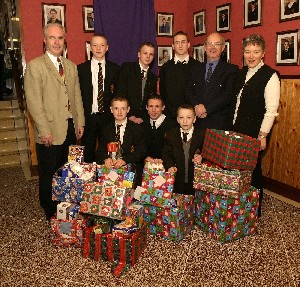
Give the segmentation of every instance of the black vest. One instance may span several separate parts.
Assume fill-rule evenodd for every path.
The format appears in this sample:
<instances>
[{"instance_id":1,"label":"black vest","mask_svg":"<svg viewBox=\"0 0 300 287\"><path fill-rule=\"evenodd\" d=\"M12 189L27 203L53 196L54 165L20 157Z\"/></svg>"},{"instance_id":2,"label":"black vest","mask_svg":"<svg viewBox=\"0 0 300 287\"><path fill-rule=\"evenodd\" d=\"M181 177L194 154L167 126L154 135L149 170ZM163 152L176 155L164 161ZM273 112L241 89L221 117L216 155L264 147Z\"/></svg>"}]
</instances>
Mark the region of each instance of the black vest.
<instances>
[{"instance_id":1,"label":"black vest","mask_svg":"<svg viewBox=\"0 0 300 287\"><path fill-rule=\"evenodd\" d=\"M238 109L235 123L233 127L233 130L252 137L257 138L266 111L264 94L265 88L272 75L277 71L264 64L250 79L247 83L245 83L246 75L249 68L243 68L243 69L237 78L236 83L234 90L234 94L237 97L241 89L243 89L240 99L240 104Z\"/></svg>"}]
</instances>

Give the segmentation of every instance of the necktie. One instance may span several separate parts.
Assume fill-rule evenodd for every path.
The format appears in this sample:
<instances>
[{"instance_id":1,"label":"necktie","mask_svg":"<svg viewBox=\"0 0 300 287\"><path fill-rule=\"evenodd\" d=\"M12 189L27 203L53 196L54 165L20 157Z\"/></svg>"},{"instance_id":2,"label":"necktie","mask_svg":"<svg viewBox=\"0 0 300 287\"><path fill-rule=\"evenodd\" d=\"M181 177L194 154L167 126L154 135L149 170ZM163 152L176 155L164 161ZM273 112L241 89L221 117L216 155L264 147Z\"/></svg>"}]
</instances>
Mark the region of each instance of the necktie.
<instances>
[{"instance_id":1,"label":"necktie","mask_svg":"<svg viewBox=\"0 0 300 287\"><path fill-rule=\"evenodd\" d=\"M178 64L185 64L186 62L184 59L182 62L178 60L177 63Z\"/></svg>"},{"instance_id":2,"label":"necktie","mask_svg":"<svg viewBox=\"0 0 300 287\"><path fill-rule=\"evenodd\" d=\"M141 70L141 77L143 81L146 77L145 74L146 76L146 70Z\"/></svg>"},{"instance_id":3,"label":"necktie","mask_svg":"<svg viewBox=\"0 0 300 287\"><path fill-rule=\"evenodd\" d=\"M153 121L152 128L154 130L156 130L156 127L155 122L157 121Z\"/></svg>"},{"instance_id":4,"label":"necktie","mask_svg":"<svg viewBox=\"0 0 300 287\"><path fill-rule=\"evenodd\" d=\"M182 135L183 133L183 140L186 144L187 140L188 133L184 133L183 131Z\"/></svg>"},{"instance_id":5,"label":"necktie","mask_svg":"<svg viewBox=\"0 0 300 287\"><path fill-rule=\"evenodd\" d=\"M98 95L97 99L98 105L98 110L100 113L104 112L104 98L103 83L103 79L102 68L101 63L98 63L99 68L98 77Z\"/></svg>"},{"instance_id":6,"label":"necktie","mask_svg":"<svg viewBox=\"0 0 300 287\"><path fill-rule=\"evenodd\" d=\"M207 72L206 82L209 82L210 79L212 74L212 69L213 63L209 63L209 66Z\"/></svg>"},{"instance_id":7,"label":"necktie","mask_svg":"<svg viewBox=\"0 0 300 287\"><path fill-rule=\"evenodd\" d=\"M59 73L61 77L64 77L64 72L63 67L61 61L62 60L58 57L57 56L57 61L59 65Z\"/></svg>"},{"instance_id":8,"label":"necktie","mask_svg":"<svg viewBox=\"0 0 300 287\"><path fill-rule=\"evenodd\" d=\"M120 129L122 125L123 124L117 124L117 128L115 140L116 142L120 142Z\"/></svg>"}]
</instances>

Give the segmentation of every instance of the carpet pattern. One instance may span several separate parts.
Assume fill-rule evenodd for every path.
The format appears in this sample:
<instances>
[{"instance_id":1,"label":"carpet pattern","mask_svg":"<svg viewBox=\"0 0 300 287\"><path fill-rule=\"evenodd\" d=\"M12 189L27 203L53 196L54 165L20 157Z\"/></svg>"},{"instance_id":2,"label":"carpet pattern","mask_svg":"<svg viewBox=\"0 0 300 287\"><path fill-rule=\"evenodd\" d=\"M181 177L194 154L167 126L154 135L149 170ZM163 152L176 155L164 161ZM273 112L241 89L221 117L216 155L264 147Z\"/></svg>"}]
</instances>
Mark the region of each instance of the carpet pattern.
<instances>
[{"instance_id":1,"label":"carpet pattern","mask_svg":"<svg viewBox=\"0 0 300 287\"><path fill-rule=\"evenodd\" d=\"M137 264L118 280L111 273L109 263L101 261L97 262L82 258L80 249L55 247L50 243L50 225L46 222L38 201L38 185L36 180L26 181L21 168L0 169L0 203L1 209L0 226L0 287L25 286L36 287L50 287L54 286L71 287L83 286L90 287L102 286L177 287L224 287L235 286L300 287L300 209L267 195L264 196L263 207L263 214L259 221L257 234L229 243L221 244L205 235L201 230L196 229L180 243L176 243L149 235L147 248L139 259Z\"/></svg>"}]
</instances>

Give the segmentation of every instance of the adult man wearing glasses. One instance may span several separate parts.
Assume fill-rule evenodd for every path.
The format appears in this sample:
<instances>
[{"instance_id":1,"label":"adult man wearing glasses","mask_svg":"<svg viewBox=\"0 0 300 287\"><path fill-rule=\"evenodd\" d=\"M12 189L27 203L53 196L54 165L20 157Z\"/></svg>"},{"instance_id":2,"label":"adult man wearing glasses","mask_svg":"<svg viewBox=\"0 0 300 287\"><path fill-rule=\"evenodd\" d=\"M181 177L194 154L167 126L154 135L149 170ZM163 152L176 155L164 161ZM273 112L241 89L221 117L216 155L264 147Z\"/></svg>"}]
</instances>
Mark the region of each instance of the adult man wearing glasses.
<instances>
[{"instance_id":1,"label":"adult man wearing glasses","mask_svg":"<svg viewBox=\"0 0 300 287\"><path fill-rule=\"evenodd\" d=\"M83 107L76 64L61 56L63 50L65 38L65 28L61 25L57 23L51 23L44 26L44 41L46 50L45 54L32 60L27 64L24 81L25 93L28 109L33 119L35 130L35 137L39 174L39 195L40 205L44 210L47 221L53 216L56 211L56 202L52 201L52 177L56 170L67 161L69 145L76 144L76 140L82 137L85 123Z\"/></svg>"},{"instance_id":2,"label":"adult man wearing glasses","mask_svg":"<svg viewBox=\"0 0 300 287\"><path fill-rule=\"evenodd\" d=\"M228 109L231 102L233 84L235 80L238 70L238 66L225 62L220 59L221 54L225 47L225 40L217 33L212 33L206 39L204 47L207 57L207 61L195 67L191 74L191 78L185 92L187 102L195 107L197 118L196 125L201 128L225 129L226 125L226 118L228 113Z\"/></svg>"}]
</instances>

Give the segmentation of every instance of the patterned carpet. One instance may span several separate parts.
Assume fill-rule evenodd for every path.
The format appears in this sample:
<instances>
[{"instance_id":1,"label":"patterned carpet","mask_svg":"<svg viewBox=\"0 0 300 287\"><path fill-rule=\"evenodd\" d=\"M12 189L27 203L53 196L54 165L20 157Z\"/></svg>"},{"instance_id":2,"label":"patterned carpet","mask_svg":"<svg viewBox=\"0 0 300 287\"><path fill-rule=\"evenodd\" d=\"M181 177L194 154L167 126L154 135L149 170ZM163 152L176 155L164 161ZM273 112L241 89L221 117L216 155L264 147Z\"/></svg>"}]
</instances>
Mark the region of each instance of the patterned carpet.
<instances>
[{"instance_id":1,"label":"patterned carpet","mask_svg":"<svg viewBox=\"0 0 300 287\"><path fill-rule=\"evenodd\" d=\"M263 215L260 220L257 234L240 240L222 245L206 236L202 231L196 229L180 243L176 243L150 236L148 242L148 246L136 265L118 280L110 273L110 264L105 262L97 262L82 258L80 249L68 248L60 248L50 245L49 226L45 220L38 202L37 180L26 181L21 168L0 169L0 203L1 209L0 226L0 286L11 287L17 286L44 287L60 286L64 287L126 286L153 287L157 286L188 287L224 287L235 286L300 287L300 209L267 195L263 199Z\"/></svg>"}]
</instances>

